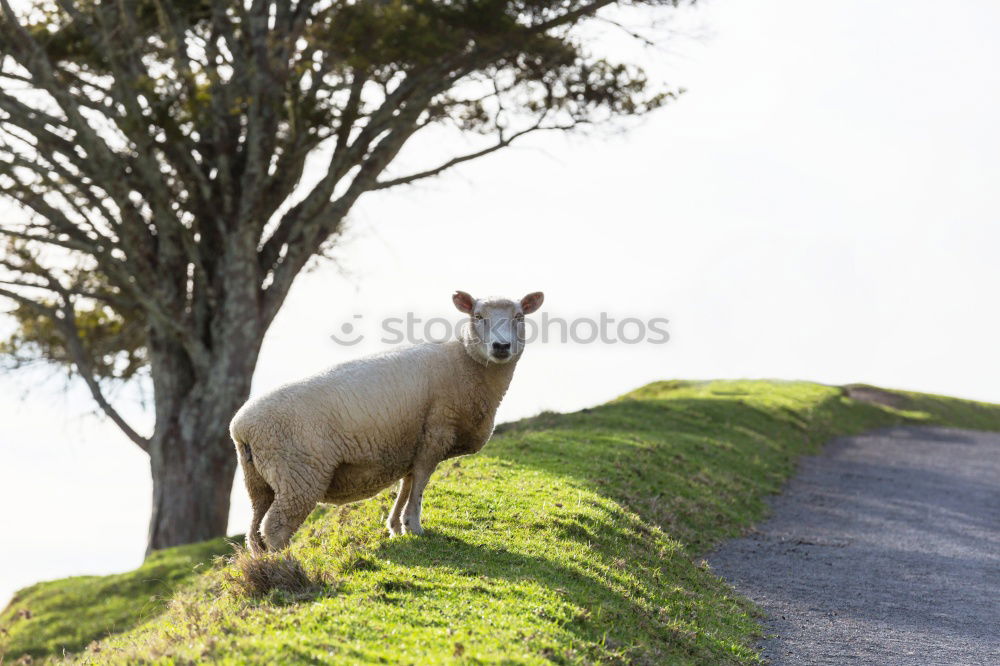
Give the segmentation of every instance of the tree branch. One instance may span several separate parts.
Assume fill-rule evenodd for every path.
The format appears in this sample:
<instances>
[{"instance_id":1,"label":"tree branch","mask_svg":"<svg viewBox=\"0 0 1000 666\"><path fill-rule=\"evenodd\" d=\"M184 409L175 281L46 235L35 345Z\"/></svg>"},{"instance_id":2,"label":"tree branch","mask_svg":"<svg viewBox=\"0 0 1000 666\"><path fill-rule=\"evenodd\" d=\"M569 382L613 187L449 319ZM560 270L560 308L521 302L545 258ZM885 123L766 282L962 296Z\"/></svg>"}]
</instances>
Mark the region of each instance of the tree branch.
<instances>
[{"instance_id":1,"label":"tree branch","mask_svg":"<svg viewBox=\"0 0 1000 666\"><path fill-rule=\"evenodd\" d=\"M150 443L148 439L138 434L109 402L104 395L99 383L92 373L89 361L75 326L75 312L71 302L64 299L62 306L58 308L43 305L14 291L0 287L0 295L27 306L37 313L50 319L61 333L77 368L78 374L82 377L95 401L101 409L120 430L141 449L148 453Z\"/></svg>"},{"instance_id":2,"label":"tree branch","mask_svg":"<svg viewBox=\"0 0 1000 666\"><path fill-rule=\"evenodd\" d=\"M436 167L404 176L376 182L372 190L384 189L413 182L422 179L435 176L462 163L473 160L509 146L517 139L533 132L559 130L565 131L574 128L578 123L562 126L546 126L536 125L517 132L507 137L502 136L497 143L484 149L453 158Z\"/></svg>"},{"instance_id":3,"label":"tree branch","mask_svg":"<svg viewBox=\"0 0 1000 666\"><path fill-rule=\"evenodd\" d=\"M605 7L612 4L616 4L619 0L598 0L582 5L576 9L569 11L564 14L530 27L529 31L536 34L545 32L555 27L572 23Z\"/></svg>"}]
</instances>

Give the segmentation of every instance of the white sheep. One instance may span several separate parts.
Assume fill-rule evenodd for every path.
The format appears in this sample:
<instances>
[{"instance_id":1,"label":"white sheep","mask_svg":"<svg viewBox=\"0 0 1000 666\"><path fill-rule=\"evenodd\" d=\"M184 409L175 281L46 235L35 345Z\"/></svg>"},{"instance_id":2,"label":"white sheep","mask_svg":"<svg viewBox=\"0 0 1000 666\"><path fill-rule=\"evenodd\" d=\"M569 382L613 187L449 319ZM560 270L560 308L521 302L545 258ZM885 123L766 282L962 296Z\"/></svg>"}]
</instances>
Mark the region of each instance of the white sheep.
<instances>
[{"instance_id":1,"label":"white sheep","mask_svg":"<svg viewBox=\"0 0 1000 666\"><path fill-rule=\"evenodd\" d=\"M458 340L438 344L429 343L341 364L313 377L283 386L248 402L235 414L230 426L254 512L247 542L252 552L282 549L318 502L343 504L369 498L400 480L399 493L386 524L392 535L421 534L420 515L424 489L437 464L446 459L479 451L492 435L495 414L510 382L524 344L524 316L539 309L544 295L536 291L517 301L495 298L478 300L460 290L453 295L454 306L470 316Z\"/></svg>"}]
</instances>

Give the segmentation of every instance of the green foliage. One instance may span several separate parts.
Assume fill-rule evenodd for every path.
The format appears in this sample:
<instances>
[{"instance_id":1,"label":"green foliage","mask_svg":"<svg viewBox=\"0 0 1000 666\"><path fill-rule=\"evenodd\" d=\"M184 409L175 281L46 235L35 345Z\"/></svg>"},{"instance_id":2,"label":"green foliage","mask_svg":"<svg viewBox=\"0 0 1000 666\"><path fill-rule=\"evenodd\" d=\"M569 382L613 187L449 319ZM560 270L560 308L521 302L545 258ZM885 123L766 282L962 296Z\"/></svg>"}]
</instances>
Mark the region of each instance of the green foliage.
<instances>
[{"instance_id":1,"label":"green foliage","mask_svg":"<svg viewBox=\"0 0 1000 666\"><path fill-rule=\"evenodd\" d=\"M36 2L0 17L0 194L24 210L24 218L0 227L0 239L17 244L0 249L0 298L14 300L18 331L0 347L0 356L93 370L91 380L129 379L150 362L147 349L161 349L151 337L178 343L162 353L191 356L155 365L161 368L190 365L202 373L233 336L217 335L220 328L254 330L260 340L299 272L335 238L353 204L363 192L411 183L506 147L522 136L646 114L676 97L679 92L649 78L635 63L609 61L581 28L610 3L575 0L362 0L356 2L199 0L104 2L81 0L72 3ZM477 148L397 176L382 177L411 136L433 125L479 134ZM80 358L71 358L57 336L72 332L41 320L69 309L80 311L78 330L88 338ZM298 191L311 155L319 177L308 192ZM251 309L232 283L253 284L259 307ZM676 6L680 0L640 0L632 5ZM225 300L240 298L240 306L228 308ZM226 316L244 321L219 323Z\"/></svg>"},{"instance_id":2,"label":"green foliage","mask_svg":"<svg viewBox=\"0 0 1000 666\"><path fill-rule=\"evenodd\" d=\"M726 381L696 382L656 382L600 407L569 414L546 414L504 426L482 454L444 463L430 484L425 501L425 536L389 539L382 524L392 502L389 492L355 506L318 508L295 537L290 553L302 565L291 590L271 582L248 595L242 587L247 562L223 562L175 595L168 610L152 621L101 642L78 658L88 662L359 663L557 663L712 664L758 662L753 646L759 631L755 609L713 574L701 558L717 541L737 534L765 514L764 496L778 490L802 454L815 453L828 438L900 423L931 423L1000 430L1000 407L918 394L902 393L905 405L890 407L851 400L842 389L803 382Z\"/></svg>"},{"instance_id":3,"label":"green foliage","mask_svg":"<svg viewBox=\"0 0 1000 666\"><path fill-rule=\"evenodd\" d=\"M587 2L486 0L458 2L435 0L392 0L388 2L312 3L299 41L304 47L285 46L290 52L301 51L292 66L290 80L303 89L316 71L330 78L329 91L336 92L359 73L389 88L401 77L428 68L439 68L442 80L452 68L473 76L470 81L492 81L520 92L508 98L506 113L560 111L567 120L585 121L595 109L608 109L612 115L633 115L648 112L676 95L665 90L655 91L639 67L598 58L569 32L579 21L560 19L582 8ZM55 6L35 15L29 28L53 60L65 62L95 76L114 73L116 57L82 27L89 21L109 25L128 20L142 38L131 45L142 57L163 63L156 78L147 76L131 82L150 100L158 123L166 132L192 121L196 126L211 121L213 82L229 81L233 115L244 115L252 104L239 78L220 74L213 65L192 58L190 72L180 71L174 57L179 31L204 39L219 35L210 5L202 0L171 3L169 16L158 0L143 0L131 4L126 19L113 4L81 2L76 9L87 21L73 18ZM467 99L444 90L428 107L427 119L448 119L462 129L485 132L496 130L495 106L488 110L479 98ZM312 131L316 125L336 125L342 101L335 96L302 97L290 100L287 111L301 104L286 120L300 124L299 130ZM249 16L233 3L224 3L233 39L248 30ZM176 82L194 73L194 86L178 92ZM276 30L271 39L278 45L285 36ZM548 21L560 30L539 30ZM584 21L594 10L588 10L579 17Z\"/></svg>"},{"instance_id":4,"label":"green foliage","mask_svg":"<svg viewBox=\"0 0 1000 666\"><path fill-rule=\"evenodd\" d=\"M57 655L82 649L95 640L125 631L161 613L174 590L193 581L212 559L233 551L230 543L222 538L210 541L154 552L138 569L125 573L106 576L81 576L39 583L19 591L0 615L0 655Z\"/></svg>"},{"instance_id":5,"label":"green foliage","mask_svg":"<svg viewBox=\"0 0 1000 666\"><path fill-rule=\"evenodd\" d=\"M147 364L145 325L139 317L124 318L109 307L97 304L90 307L78 307L75 311L77 336L91 364L90 370L94 377L101 380L112 379L126 381L135 377ZM18 325L6 339L0 339L0 358L5 358L17 367L39 361L43 361L75 372L74 360L58 327L58 322L27 305L18 304L8 313Z\"/></svg>"}]
</instances>

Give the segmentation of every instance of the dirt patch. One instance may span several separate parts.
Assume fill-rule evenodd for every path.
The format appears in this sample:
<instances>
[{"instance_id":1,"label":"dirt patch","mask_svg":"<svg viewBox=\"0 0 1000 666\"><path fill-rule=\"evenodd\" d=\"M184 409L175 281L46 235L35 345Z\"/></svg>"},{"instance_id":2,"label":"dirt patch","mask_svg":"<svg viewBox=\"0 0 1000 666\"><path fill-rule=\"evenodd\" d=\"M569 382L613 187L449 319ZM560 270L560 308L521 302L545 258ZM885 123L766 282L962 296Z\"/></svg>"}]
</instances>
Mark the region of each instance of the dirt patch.
<instances>
[{"instance_id":1,"label":"dirt patch","mask_svg":"<svg viewBox=\"0 0 1000 666\"><path fill-rule=\"evenodd\" d=\"M846 396L857 401L876 405L885 406L897 409L903 409L907 407L908 401L906 397L900 394L868 385L862 384L852 384L843 387Z\"/></svg>"}]
</instances>

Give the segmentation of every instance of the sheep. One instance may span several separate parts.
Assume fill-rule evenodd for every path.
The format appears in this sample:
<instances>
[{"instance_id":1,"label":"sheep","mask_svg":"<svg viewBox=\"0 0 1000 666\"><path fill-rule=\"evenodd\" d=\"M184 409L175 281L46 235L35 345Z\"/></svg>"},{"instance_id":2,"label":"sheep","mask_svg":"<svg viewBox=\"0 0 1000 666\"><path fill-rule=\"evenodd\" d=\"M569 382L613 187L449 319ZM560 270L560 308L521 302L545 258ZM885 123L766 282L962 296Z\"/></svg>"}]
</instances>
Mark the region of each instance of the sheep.
<instances>
[{"instance_id":1,"label":"sheep","mask_svg":"<svg viewBox=\"0 0 1000 666\"><path fill-rule=\"evenodd\" d=\"M524 316L540 309L544 295L534 291L518 301L498 298L477 299L460 290L451 297L456 308L469 316L456 341L424 344L340 364L312 377L286 385L247 402L233 417L230 427L254 512L246 544L253 553L283 549L317 503L345 504L367 499L398 482L399 492L386 523L391 536L423 533L420 518L424 490L436 466L445 459L479 452L492 435L496 411L508 387L524 346Z\"/></svg>"}]
</instances>

